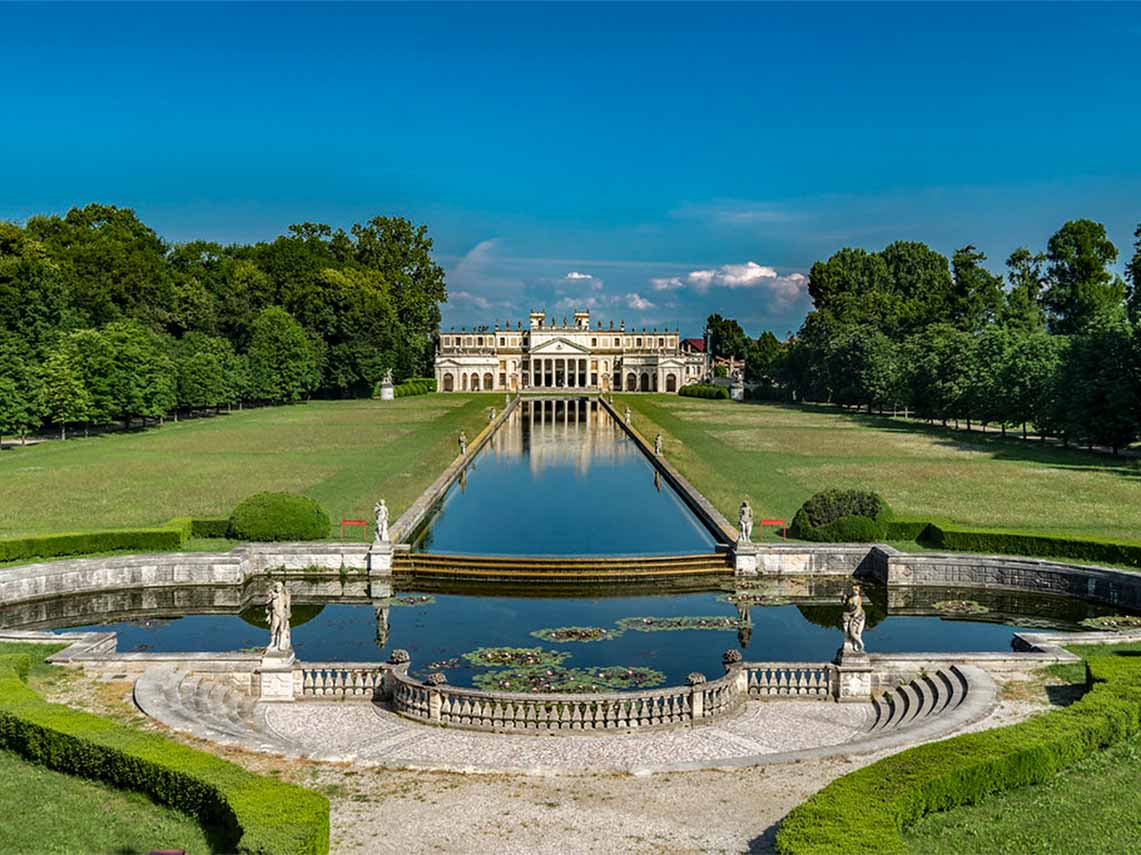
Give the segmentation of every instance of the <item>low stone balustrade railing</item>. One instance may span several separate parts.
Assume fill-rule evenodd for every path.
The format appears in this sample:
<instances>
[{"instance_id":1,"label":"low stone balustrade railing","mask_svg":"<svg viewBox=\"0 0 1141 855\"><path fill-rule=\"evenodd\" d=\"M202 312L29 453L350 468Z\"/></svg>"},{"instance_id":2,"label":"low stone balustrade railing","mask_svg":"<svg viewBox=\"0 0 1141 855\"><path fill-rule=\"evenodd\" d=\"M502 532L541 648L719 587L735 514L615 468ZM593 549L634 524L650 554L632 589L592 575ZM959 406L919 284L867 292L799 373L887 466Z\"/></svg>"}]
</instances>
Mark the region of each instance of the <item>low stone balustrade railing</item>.
<instances>
[{"instance_id":1,"label":"low stone balustrade railing","mask_svg":"<svg viewBox=\"0 0 1141 855\"><path fill-rule=\"evenodd\" d=\"M761 663L747 662L738 666L747 673L747 691L750 698L786 698L800 700L830 700L833 696L833 672L836 666L826 663Z\"/></svg>"},{"instance_id":2,"label":"low stone balustrade railing","mask_svg":"<svg viewBox=\"0 0 1141 855\"><path fill-rule=\"evenodd\" d=\"M740 671L732 670L720 679L691 686L617 693L563 694L543 694L486 692L442 685L427 685L395 671L392 701L394 710L405 717L430 723L462 728L493 731L569 732L580 731L614 731L685 726L731 714L746 700Z\"/></svg>"},{"instance_id":3,"label":"low stone balustrade railing","mask_svg":"<svg viewBox=\"0 0 1141 855\"><path fill-rule=\"evenodd\" d=\"M371 699L381 700L388 692L385 675L390 672L392 666L384 663L298 663L297 668L300 672L299 695L301 699L322 699L339 700L348 698ZM295 695L299 687L295 678Z\"/></svg>"}]
</instances>

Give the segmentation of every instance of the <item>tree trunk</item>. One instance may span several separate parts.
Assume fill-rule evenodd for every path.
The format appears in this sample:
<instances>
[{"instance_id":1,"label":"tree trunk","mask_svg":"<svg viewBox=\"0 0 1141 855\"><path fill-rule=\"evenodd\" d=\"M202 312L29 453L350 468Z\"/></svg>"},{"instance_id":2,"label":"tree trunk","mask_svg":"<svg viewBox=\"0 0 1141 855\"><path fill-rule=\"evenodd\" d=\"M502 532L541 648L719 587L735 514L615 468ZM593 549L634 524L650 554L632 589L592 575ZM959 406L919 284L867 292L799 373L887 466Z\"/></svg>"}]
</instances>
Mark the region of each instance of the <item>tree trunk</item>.
<instances>
[{"instance_id":1,"label":"tree trunk","mask_svg":"<svg viewBox=\"0 0 1141 855\"><path fill-rule=\"evenodd\" d=\"M66 440L66 426L63 424L61 424L60 431L60 439L64 441Z\"/></svg>"},{"instance_id":2,"label":"tree trunk","mask_svg":"<svg viewBox=\"0 0 1141 855\"><path fill-rule=\"evenodd\" d=\"M1001 426L1001 434L1004 439L1006 436L1006 425L1004 421Z\"/></svg>"},{"instance_id":3,"label":"tree trunk","mask_svg":"<svg viewBox=\"0 0 1141 855\"><path fill-rule=\"evenodd\" d=\"M1027 438L1027 426L1025 422L1023 422L1022 425L1022 438L1025 439Z\"/></svg>"},{"instance_id":4,"label":"tree trunk","mask_svg":"<svg viewBox=\"0 0 1141 855\"><path fill-rule=\"evenodd\" d=\"M26 446L26 433L22 433L20 438L22 447Z\"/></svg>"}]
</instances>

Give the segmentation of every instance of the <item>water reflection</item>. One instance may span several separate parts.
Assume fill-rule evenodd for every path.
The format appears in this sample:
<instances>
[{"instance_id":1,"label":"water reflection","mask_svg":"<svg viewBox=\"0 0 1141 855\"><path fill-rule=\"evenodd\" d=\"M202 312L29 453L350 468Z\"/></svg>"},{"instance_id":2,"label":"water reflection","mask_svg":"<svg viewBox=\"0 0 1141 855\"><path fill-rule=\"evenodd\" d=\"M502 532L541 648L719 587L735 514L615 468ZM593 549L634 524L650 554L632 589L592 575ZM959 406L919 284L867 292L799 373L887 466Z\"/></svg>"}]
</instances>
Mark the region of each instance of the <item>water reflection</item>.
<instances>
[{"instance_id":1,"label":"water reflection","mask_svg":"<svg viewBox=\"0 0 1141 855\"><path fill-rule=\"evenodd\" d=\"M522 401L448 492L416 539L414 550L444 554L491 555L660 555L713 553L716 540L597 401L584 399L538 399Z\"/></svg>"}]
</instances>

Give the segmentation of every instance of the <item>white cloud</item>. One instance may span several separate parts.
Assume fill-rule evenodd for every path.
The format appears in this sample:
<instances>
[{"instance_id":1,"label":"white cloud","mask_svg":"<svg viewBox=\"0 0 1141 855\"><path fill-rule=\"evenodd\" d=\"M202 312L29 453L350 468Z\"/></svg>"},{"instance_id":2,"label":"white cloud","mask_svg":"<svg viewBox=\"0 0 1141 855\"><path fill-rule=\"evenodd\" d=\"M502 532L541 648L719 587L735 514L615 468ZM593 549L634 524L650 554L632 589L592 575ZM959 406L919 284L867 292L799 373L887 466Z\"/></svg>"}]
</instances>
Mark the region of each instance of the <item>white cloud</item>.
<instances>
[{"instance_id":1,"label":"white cloud","mask_svg":"<svg viewBox=\"0 0 1141 855\"><path fill-rule=\"evenodd\" d=\"M750 260L739 264L726 264L715 267L692 270L683 276L673 276L650 278L647 283L654 291L661 292L675 291L688 286L699 293L704 294L714 287L733 289L749 288L767 292L769 298L786 308L807 295L807 276L798 272L782 275L773 267Z\"/></svg>"},{"instance_id":2,"label":"white cloud","mask_svg":"<svg viewBox=\"0 0 1141 855\"><path fill-rule=\"evenodd\" d=\"M670 277L651 278L649 282L653 290L660 291L676 290L684 287L684 282L680 277L676 276Z\"/></svg>"},{"instance_id":3,"label":"white cloud","mask_svg":"<svg viewBox=\"0 0 1141 855\"><path fill-rule=\"evenodd\" d=\"M742 200L726 200L722 199L708 203L683 205L670 212L670 216L676 219L702 221L716 225L745 226L764 224L785 223L797 218L783 206L772 202Z\"/></svg>"},{"instance_id":4,"label":"white cloud","mask_svg":"<svg viewBox=\"0 0 1141 855\"><path fill-rule=\"evenodd\" d=\"M602 280L592 274L584 273L577 271L570 271L563 277L563 281L575 283L588 283L592 290L598 291L602 290L604 284Z\"/></svg>"},{"instance_id":5,"label":"white cloud","mask_svg":"<svg viewBox=\"0 0 1141 855\"><path fill-rule=\"evenodd\" d=\"M469 302L482 309L489 309L492 305L490 301L483 297L464 290L460 290L451 292L450 297L458 301L464 301Z\"/></svg>"},{"instance_id":6,"label":"white cloud","mask_svg":"<svg viewBox=\"0 0 1141 855\"><path fill-rule=\"evenodd\" d=\"M589 274L583 273L576 271L571 271L566 274L564 278L570 280L588 280L594 278Z\"/></svg>"},{"instance_id":7,"label":"white cloud","mask_svg":"<svg viewBox=\"0 0 1141 855\"><path fill-rule=\"evenodd\" d=\"M626 302L628 307L635 310L642 311L654 307L654 303L644 298L636 292L626 294Z\"/></svg>"},{"instance_id":8,"label":"white cloud","mask_svg":"<svg viewBox=\"0 0 1141 855\"><path fill-rule=\"evenodd\" d=\"M755 286L768 279L777 279L778 275L774 268L758 264L750 260L743 264L727 264L717 268L691 271L686 278L700 289L707 288L712 285L718 285L730 288L749 287Z\"/></svg>"}]
</instances>

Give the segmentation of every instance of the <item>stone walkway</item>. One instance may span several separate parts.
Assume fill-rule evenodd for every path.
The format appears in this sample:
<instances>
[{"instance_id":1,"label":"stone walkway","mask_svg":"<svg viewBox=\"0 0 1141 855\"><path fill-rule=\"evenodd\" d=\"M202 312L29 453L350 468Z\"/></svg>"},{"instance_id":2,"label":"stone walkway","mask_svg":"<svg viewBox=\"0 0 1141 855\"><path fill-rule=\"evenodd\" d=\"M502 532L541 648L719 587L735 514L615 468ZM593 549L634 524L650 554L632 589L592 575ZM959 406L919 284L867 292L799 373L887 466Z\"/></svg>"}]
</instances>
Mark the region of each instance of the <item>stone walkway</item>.
<instances>
[{"instance_id":1,"label":"stone walkway","mask_svg":"<svg viewBox=\"0 0 1141 855\"><path fill-rule=\"evenodd\" d=\"M349 703L259 704L259 720L271 734L316 759L428 769L531 773L589 771L643 772L661 768L703 767L746 763L755 757L840 745L867 733L873 708L867 704L781 701L747 704L741 715L723 722L685 729L592 736L580 734L522 735L485 733L432 727L410 722L371 704Z\"/></svg>"}]
</instances>

